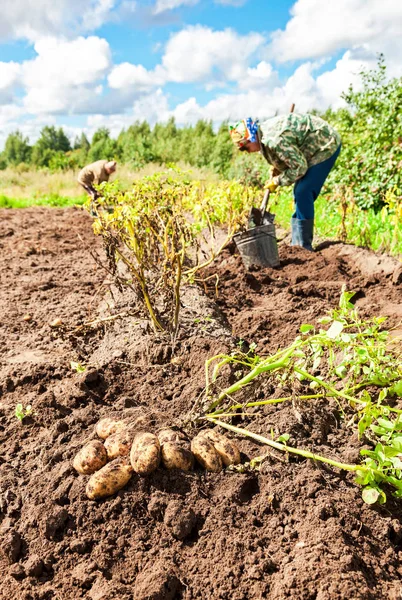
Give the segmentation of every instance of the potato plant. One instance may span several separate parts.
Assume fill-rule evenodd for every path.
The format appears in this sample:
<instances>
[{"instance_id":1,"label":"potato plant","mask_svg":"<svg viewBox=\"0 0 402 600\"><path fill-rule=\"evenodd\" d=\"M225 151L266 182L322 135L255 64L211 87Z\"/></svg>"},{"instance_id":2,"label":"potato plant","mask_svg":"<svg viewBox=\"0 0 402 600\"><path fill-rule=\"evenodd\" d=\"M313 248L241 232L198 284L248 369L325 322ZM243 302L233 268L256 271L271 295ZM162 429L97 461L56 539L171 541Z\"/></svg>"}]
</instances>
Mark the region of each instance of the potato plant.
<instances>
[{"instance_id":1,"label":"potato plant","mask_svg":"<svg viewBox=\"0 0 402 600\"><path fill-rule=\"evenodd\" d=\"M357 476L356 481L363 486L363 499L369 503L385 501L384 483L393 486L396 497L402 497L402 410L395 408L394 403L386 404L386 398L402 397L402 368L400 352L392 343L387 331L382 330L383 318L378 317L365 321L360 319L357 310L350 301L354 294L343 289L338 308L319 321L329 328L316 331L313 325L305 324L300 327L301 334L288 347L262 359L252 351L248 353L235 352L230 355L219 355L208 360L206 366L206 387L207 393L203 418L222 427L253 438L280 450L327 463L339 468L355 472ZM292 401L296 398L302 401L313 401L318 398L332 398L336 401L345 424L356 429L360 438L372 444L373 450L361 450L362 462L356 465L348 465L287 445L288 437L283 435L278 441L255 434L247 429L235 427L225 420L240 415L252 418L253 414L247 412L247 408ZM295 390L299 388L299 381L309 385L311 393L300 395L295 391L291 396L239 403L235 403L232 397L262 375L271 378L273 385L286 384ZM219 374L224 365L230 365L243 374L233 385L218 391Z\"/></svg>"},{"instance_id":2,"label":"potato plant","mask_svg":"<svg viewBox=\"0 0 402 600\"><path fill-rule=\"evenodd\" d=\"M120 288L128 287L133 290L148 313L155 331L167 331L175 335L178 329L180 304L180 286L187 281L194 281L197 272L214 260L242 223L251 201L251 193L237 183L225 183L206 187L199 182L187 181L180 177L172 170L135 181L130 191L120 192L117 182L100 185L102 194L97 203L97 216L93 224L94 233L102 236L109 268ZM225 239L219 243L215 240L217 226L224 226L226 230Z\"/></svg>"}]
</instances>

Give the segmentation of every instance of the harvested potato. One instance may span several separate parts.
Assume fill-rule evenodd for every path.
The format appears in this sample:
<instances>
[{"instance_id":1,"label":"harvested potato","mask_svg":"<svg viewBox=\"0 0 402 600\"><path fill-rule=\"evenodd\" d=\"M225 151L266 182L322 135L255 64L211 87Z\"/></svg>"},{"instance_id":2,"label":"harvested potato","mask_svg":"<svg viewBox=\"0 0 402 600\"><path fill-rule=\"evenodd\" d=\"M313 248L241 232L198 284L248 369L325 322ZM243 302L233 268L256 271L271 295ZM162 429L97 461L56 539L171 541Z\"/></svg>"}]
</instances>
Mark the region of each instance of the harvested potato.
<instances>
[{"instance_id":1,"label":"harvested potato","mask_svg":"<svg viewBox=\"0 0 402 600\"><path fill-rule=\"evenodd\" d=\"M112 460L120 456L128 456L133 442L134 434L127 430L122 430L110 435L105 441L104 444L107 454L108 459Z\"/></svg>"},{"instance_id":2,"label":"harvested potato","mask_svg":"<svg viewBox=\"0 0 402 600\"><path fill-rule=\"evenodd\" d=\"M160 444L157 436L151 433L145 432L137 435L133 442L130 454L130 460L134 471L142 475L146 475L152 472L158 468L160 461Z\"/></svg>"},{"instance_id":3,"label":"harvested potato","mask_svg":"<svg viewBox=\"0 0 402 600\"><path fill-rule=\"evenodd\" d=\"M169 441L162 444L161 449L162 462L167 469L180 469L185 471L189 471L193 468L194 462L194 457L191 451L176 441Z\"/></svg>"},{"instance_id":4,"label":"harvested potato","mask_svg":"<svg viewBox=\"0 0 402 600\"><path fill-rule=\"evenodd\" d=\"M132 468L127 459L122 457L120 457L107 464L101 469L92 475L89 480L86 487L86 493L89 499L101 499L112 495L124 487L128 482L132 475Z\"/></svg>"},{"instance_id":5,"label":"harvested potato","mask_svg":"<svg viewBox=\"0 0 402 600\"><path fill-rule=\"evenodd\" d=\"M62 326L63 322L60 318L56 318L51 322L49 323L50 327L55 328Z\"/></svg>"},{"instance_id":6,"label":"harvested potato","mask_svg":"<svg viewBox=\"0 0 402 600\"><path fill-rule=\"evenodd\" d=\"M106 439L111 435L118 432L123 430L126 428L126 424L122 421L121 421L106 417L100 420L97 424L95 430L97 435L102 439Z\"/></svg>"},{"instance_id":7,"label":"harvested potato","mask_svg":"<svg viewBox=\"0 0 402 600\"><path fill-rule=\"evenodd\" d=\"M240 452L236 444L230 439L226 437L218 432L214 430L209 430L202 433L207 439L211 440L216 450L220 456L224 465L227 466L232 465L236 465L240 463Z\"/></svg>"},{"instance_id":8,"label":"harvested potato","mask_svg":"<svg viewBox=\"0 0 402 600\"><path fill-rule=\"evenodd\" d=\"M223 466L221 457L216 450L212 441L202 435L198 435L191 441L191 450L199 463L207 470L213 472L218 472L222 470Z\"/></svg>"},{"instance_id":9,"label":"harvested potato","mask_svg":"<svg viewBox=\"0 0 402 600\"><path fill-rule=\"evenodd\" d=\"M184 437L181 433L168 428L167 428L160 430L157 435L158 438L161 445L167 442L179 442L184 441Z\"/></svg>"},{"instance_id":10,"label":"harvested potato","mask_svg":"<svg viewBox=\"0 0 402 600\"><path fill-rule=\"evenodd\" d=\"M103 443L98 440L93 440L85 445L79 452L74 459L73 466L80 474L91 474L100 469L107 463L107 453Z\"/></svg>"}]
</instances>

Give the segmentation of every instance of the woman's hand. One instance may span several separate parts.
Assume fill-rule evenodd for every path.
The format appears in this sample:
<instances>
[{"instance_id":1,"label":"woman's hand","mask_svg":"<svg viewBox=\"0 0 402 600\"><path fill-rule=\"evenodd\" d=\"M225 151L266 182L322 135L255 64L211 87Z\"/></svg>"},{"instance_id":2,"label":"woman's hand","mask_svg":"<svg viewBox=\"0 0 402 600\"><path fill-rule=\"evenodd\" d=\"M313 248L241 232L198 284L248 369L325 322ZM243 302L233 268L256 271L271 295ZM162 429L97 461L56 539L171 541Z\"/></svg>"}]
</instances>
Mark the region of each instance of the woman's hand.
<instances>
[{"instance_id":1,"label":"woman's hand","mask_svg":"<svg viewBox=\"0 0 402 600\"><path fill-rule=\"evenodd\" d=\"M265 184L264 188L269 190L271 193L275 191L279 186L279 185L272 180Z\"/></svg>"}]
</instances>

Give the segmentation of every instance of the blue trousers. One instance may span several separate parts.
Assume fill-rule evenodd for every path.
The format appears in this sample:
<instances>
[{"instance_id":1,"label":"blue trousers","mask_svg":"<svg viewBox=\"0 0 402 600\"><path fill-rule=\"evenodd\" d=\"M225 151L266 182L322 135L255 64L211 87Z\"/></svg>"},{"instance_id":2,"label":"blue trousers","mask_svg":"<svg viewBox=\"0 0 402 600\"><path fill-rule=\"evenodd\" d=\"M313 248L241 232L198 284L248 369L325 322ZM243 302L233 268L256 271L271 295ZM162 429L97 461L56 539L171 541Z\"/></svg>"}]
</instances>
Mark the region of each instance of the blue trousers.
<instances>
[{"instance_id":1,"label":"blue trousers","mask_svg":"<svg viewBox=\"0 0 402 600\"><path fill-rule=\"evenodd\" d=\"M326 179L336 161L341 149L341 144L334 154L326 160L309 168L304 176L295 183L294 189L295 211L292 217L302 220L314 219L314 203L317 198Z\"/></svg>"}]
</instances>

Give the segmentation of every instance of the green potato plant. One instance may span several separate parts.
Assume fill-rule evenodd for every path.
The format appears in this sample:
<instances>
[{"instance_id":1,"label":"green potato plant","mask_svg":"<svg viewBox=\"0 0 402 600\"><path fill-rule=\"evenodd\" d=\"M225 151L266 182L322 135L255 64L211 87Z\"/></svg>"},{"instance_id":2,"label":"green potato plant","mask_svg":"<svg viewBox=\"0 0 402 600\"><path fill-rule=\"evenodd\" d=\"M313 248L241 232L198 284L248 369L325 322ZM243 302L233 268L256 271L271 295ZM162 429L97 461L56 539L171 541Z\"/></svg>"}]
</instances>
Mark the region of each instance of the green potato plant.
<instances>
[{"instance_id":1,"label":"green potato plant","mask_svg":"<svg viewBox=\"0 0 402 600\"><path fill-rule=\"evenodd\" d=\"M271 446L281 451L319 461L356 474L356 482L363 486L363 498L367 503L386 502L385 486L392 486L395 496L402 497L402 410L395 407L394 398L402 397L402 368L400 351L392 346L388 331L381 329L385 319L377 316L369 320L361 320L351 300L354 294L343 289L338 308L320 320L320 324L329 327L317 330L313 325L303 324L300 328L300 335L287 347L268 357L260 357L252 350L246 354L236 351L229 355L221 354L208 359L206 363L206 395L203 412L198 417ZM362 463L353 465L340 462L288 445L289 435L283 434L277 440L256 434L246 428L234 427L229 420L240 415L252 419L254 413L247 412L248 408L298 400L308 402L329 397L336 401L345 426L355 428L359 436L373 446L372 450L361 449ZM299 381L308 385L312 393L301 394L295 391L289 396L255 401L233 402L233 396L241 392L251 394L250 385L261 376L269 377L274 386L286 384L293 390L299 390ZM242 374L234 384L219 390L219 373L225 365L230 365ZM386 398L391 400L390 404L385 403Z\"/></svg>"}]
</instances>

